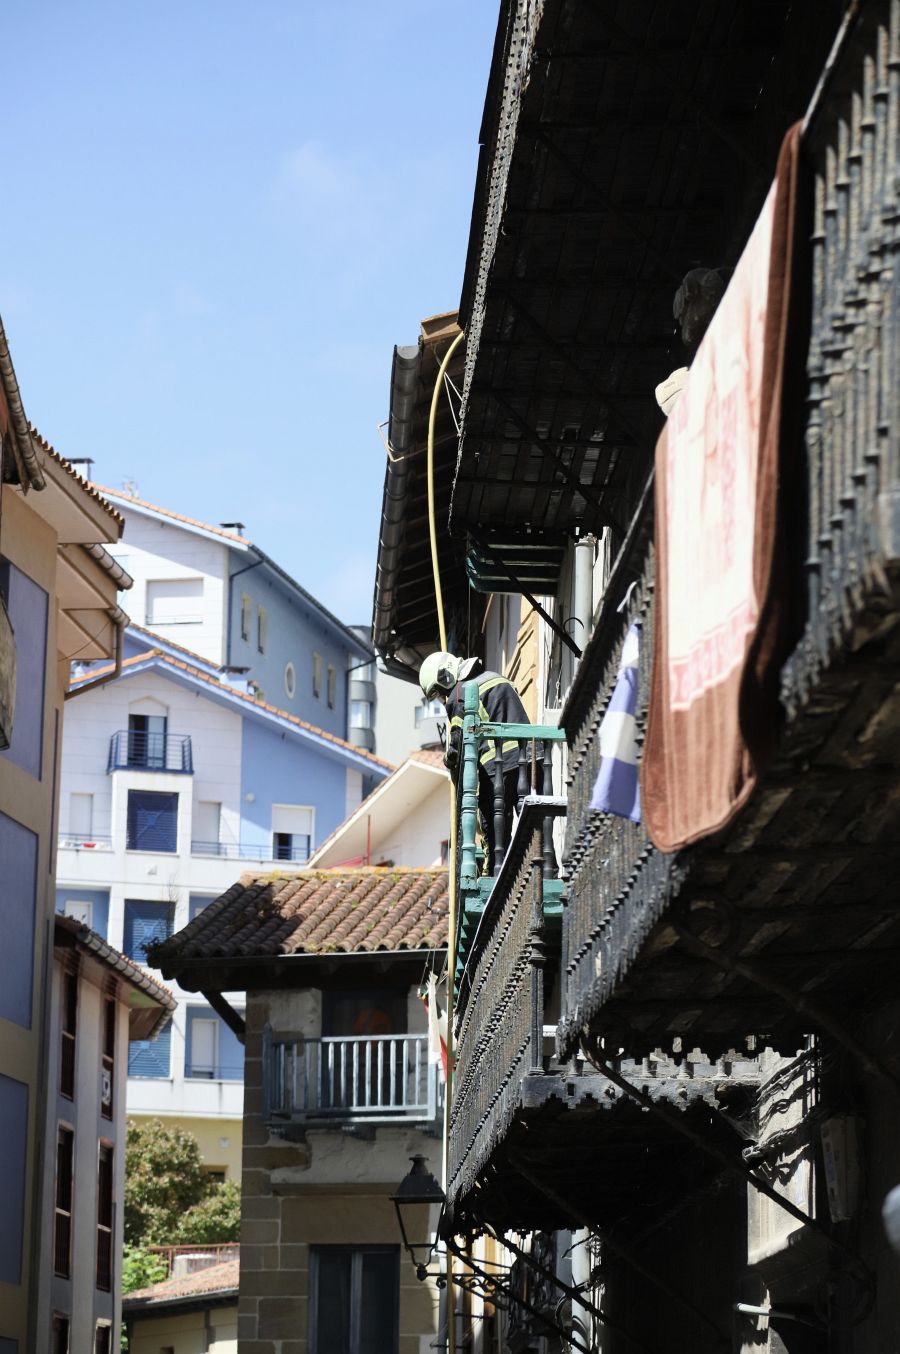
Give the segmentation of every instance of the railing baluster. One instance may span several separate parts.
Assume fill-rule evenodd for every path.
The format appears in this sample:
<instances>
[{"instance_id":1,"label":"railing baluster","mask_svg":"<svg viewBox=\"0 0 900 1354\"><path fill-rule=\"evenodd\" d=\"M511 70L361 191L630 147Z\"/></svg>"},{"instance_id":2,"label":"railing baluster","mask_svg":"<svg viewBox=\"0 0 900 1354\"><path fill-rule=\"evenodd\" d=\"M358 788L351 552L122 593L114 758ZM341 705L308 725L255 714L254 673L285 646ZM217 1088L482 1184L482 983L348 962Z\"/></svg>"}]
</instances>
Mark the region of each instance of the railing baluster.
<instances>
[{"instance_id":1,"label":"railing baluster","mask_svg":"<svg viewBox=\"0 0 900 1354\"><path fill-rule=\"evenodd\" d=\"M506 847L505 836L505 793L502 757L502 740L496 739L493 743L495 754L492 766L493 800L493 824L494 846L493 873L495 878L500 872Z\"/></svg>"},{"instance_id":2,"label":"railing baluster","mask_svg":"<svg viewBox=\"0 0 900 1354\"><path fill-rule=\"evenodd\" d=\"M529 739L520 739L518 745L518 768L517 791L517 811L521 812L523 799L529 793ZM531 744L533 748L533 739Z\"/></svg>"}]
</instances>

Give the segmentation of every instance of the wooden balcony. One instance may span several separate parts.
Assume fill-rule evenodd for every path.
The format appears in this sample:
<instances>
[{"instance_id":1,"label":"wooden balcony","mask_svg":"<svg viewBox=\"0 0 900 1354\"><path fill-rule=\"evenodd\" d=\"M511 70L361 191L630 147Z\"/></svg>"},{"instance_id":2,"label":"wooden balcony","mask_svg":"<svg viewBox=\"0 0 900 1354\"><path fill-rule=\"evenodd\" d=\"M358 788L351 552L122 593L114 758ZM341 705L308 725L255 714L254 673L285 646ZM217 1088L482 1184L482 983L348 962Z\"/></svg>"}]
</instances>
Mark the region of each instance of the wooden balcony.
<instances>
[{"instance_id":1,"label":"wooden balcony","mask_svg":"<svg viewBox=\"0 0 900 1354\"><path fill-rule=\"evenodd\" d=\"M597 1222L664 1196L677 1180L703 1182L709 1163L689 1154L673 1128L635 1106L612 1081L594 1072L578 1058L564 1064L556 1056L556 1019L559 1001L561 892L552 844L551 823L565 812L565 799L528 792L521 799L513 833L494 876L473 874L474 836L466 818L459 868L461 910L457 989L456 1071L450 1130L450 1164L445 1223L447 1235L492 1226L502 1229L552 1229L571 1225L573 1207ZM709 1124L713 1139L733 1146L731 1128L711 1110L735 1100L756 1078L752 1062L723 1062L718 1066L660 1059L621 1064L619 1071L675 1111ZM473 726L464 731L464 770L482 728L502 736L518 726ZM626 1162L631 1152L641 1153L642 1177L637 1184ZM672 1161L679 1161L680 1175L671 1173ZM546 784L551 762L544 760Z\"/></svg>"},{"instance_id":2,"label":"wooden balcony","mask_svg":"<svg viewBox=\"0 0 900 1354\"><path fill-rule=\"evenodd\" d=\"M649 674L654 573L649 497L635 516L600 618L562 717L570 747L560 1044L564 1054L578 1049L586 1026L591 1039L638 1059L654 1049L703 1048L710 1057L760 1040L786 1053L795 1051L805 1031L827 1032L852 1048L854 1015L896 985L900 922L894 883L900 864L900 706L900 458L896 393L900 379L900 293L897 282L900 85L900 16L897 6L868 6L835 59L825 91L809 117L803 146L815 178L805 461L805 512L795 529L806 537L797 579L804 617L798 642L781 673L784 726L778 758L731 827L672 858L655 851L638 825L591 813L588 806L598 764L597 731L612 692L622 642L631 619L643 619L639 727L643 729ZM624 613L617 611L629 583L638 581Z\"/></svg>"},{"instance_id":3,"label":"wooden balcony","mask_svg":"<svg viewBox=\"0 0 900 1354\"><path fill-rule=\"evenodd\" d=\"M345 1123L360 1124L435 1123L440 1100L437 1067L429 1061L427 1035L391 1035L366 1038L342 1036L314 1038L276 1036L268 1029L264 1035L263 1057L265 1118L272 1128L290 1137L292 1130Z\"/></svg>"}]
</instances>

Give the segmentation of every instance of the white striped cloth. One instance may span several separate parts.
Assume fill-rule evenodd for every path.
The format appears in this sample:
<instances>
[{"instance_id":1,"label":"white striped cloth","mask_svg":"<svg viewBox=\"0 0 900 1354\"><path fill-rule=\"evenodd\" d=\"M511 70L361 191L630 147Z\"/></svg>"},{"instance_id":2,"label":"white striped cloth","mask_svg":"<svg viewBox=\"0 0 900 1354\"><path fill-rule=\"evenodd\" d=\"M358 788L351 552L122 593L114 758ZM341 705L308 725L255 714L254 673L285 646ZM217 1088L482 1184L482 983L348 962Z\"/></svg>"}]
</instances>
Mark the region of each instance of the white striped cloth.
<instances>
[{"instance_id":1,"label":"white striped cloth","mask_svg":"<svg viewBox=\"0 0 900 1354\"><path fill-rule=\"evenodd\" d=\"M591 810L619 815L637 823L641 820L636 735L636 719L640 625L634 622L627 632L614 690L599 730L601 762L590 803Z\"/></svg>"}]
</instances>

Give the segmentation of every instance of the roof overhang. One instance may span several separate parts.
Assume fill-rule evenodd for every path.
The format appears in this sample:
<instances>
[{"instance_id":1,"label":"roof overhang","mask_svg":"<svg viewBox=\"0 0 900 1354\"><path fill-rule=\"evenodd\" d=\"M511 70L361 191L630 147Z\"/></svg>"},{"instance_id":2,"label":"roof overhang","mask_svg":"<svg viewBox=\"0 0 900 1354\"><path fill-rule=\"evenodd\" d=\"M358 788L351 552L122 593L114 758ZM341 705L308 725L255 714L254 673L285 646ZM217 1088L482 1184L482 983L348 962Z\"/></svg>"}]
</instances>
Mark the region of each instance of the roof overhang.
<instances>
[{"instance_id":1,"label":"roof overhang","mask_svg":"<svg viewBox=\"0 0 900 1354\"><path fill-rule=\"evenodd\" d=\"M155 648L142 655L136 655L124 661L118 680L123 681L147 671L159 671L161 675L241 714L278 729L317 749L321 753L371 777L385 778L394 770L393 766L313 726L297 720L288 713L268 705L221 681L207 671L195 669L183 659ZM73 691L103 675L103 670L85 673L70 683Z\"/></svg>"},{"instance_id":2,"label":"roof overhang","mask_svg":"<svg viewBox=\"0 0 900 1354\"><path fill-rule=\"evenodd\" d=\"M684 0L661 6L654 1L509 0L502 6L481 134L482 145L460 314L467 338L460 449L452 491L450 530L520 550L524 532L549 542L608 527L622 533L646 476L662 420L653 394L656 386L690 357L673 325L673 295L690 268L733 266L770 184L782 135L803 114L844 11L842 0L806 7L765 0L699 7Z\"/></svg>"},{"instance_id":3,"label":"roof overhang","mask_svg":"<svg viewBox=\"0 0 900 1354\"><path fill-rule=\"evenodd\" d=\"M177 981L180 987L189 992L245 992L265 990L295 990L313 987L327 988L364 989L375 980L411 986L420 981L427 965L433 964L435 955L444 951L429 948L409 950L335 951L324 954L306 952L279 956L235 956L223 958L188 958L162 963L161 971L166 979Z\"/></svg>"},{"instance_id":4,"label":"roof overhang","mask_svg":"<svg viewBox=\"0 0 900 1354\"><path fill-rule=\"evenodd\" d=\"M392 362L388 448L380 526L373 611L373 636L375 647L392 673L415 680L423 657L441 647L430 548L427 485L427 438L430 409L438 370L447 349L459 332L455 311L423 320L417 345L395 348ZM463 543L452 540L447 525L450 493L457 452L457 430L451 401L458 403L451 387L440 394L435 418L434 485L438 560L451 647L457 638L464 647L467 634L467 594ZM455 351L446 374L457 388L462 380L464 344Z\"/></svg>"},{"instance_id":5,"label":"roof overhang","mask_svg":"<svg viewBox=\"0 0 900 1354\"><path fill-rule=\"evenodd\" d=\"M176 1008L176 1002L172 994L140 966L110 945L103 938L75 919L57 915L54 919L54 947L55 951L76 950L89 961L96 964L101 973L112 973L123 985L126 991L129 1010L129 1039L149 1039L162 1028Z\"/></svg>"},{"instance_id":6,"label":"roof overhang","mask_svg":"<svg viewBox=\"0 0 900 1354\"><path fill-rule=\"evenodd\" d=\"M366 860L368 843L386 839L435 791L445 787L449 781L449 773L444 767L431 765L412 758L404 763L364 799L357 809L310 857L306 867L313 869L333 868Z\"/></svg>"},{"instance_id":7,"label":"roof overhang","mask_svg":"<svg viewBox=\"0 0 900 1354\"><path fill-rule=\"evenodd\" d=\"M43 474L44 488L39 498L29 500L30 504L54 530L60 544L91 544L119 539L122 531L122 519L109 502L98 493L33 430L32 443Z\"/></svg>"},{"instance_id":8,"label":"roof overhang","mask_svg":"<svg viewBox=\"0 0 900 1354\"><path fill-rule=\"evenodd\" d=\"M116 625L123 617L117 606L117 594L120 589L130 586L131 580L99 546L60 545L57 552L57 592L59 615L57 639L59 651L65 658L84 663L111 656L114 651Z\"/></svg>"}]
</instances>

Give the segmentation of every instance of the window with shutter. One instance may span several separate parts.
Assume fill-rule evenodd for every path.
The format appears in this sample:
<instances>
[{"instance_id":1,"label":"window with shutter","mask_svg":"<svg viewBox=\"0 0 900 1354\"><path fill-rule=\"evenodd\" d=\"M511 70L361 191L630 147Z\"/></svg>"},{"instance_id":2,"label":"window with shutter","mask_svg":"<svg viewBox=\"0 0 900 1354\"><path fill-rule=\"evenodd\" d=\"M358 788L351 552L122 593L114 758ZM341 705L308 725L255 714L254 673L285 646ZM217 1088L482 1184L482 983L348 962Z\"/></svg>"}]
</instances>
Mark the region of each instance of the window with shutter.
<instances>
[{"instance_id":1,"label":"window with shutter","mask_svg":"<svg viewBox=\"0 0 900 1354\"><path fill-rule=\"evenodd\" d=\"M169 1078L171 1062L171 1023L152 1040L134 1040L129 1043L128 1073L129 1077L146 1078Z\"/></svg>"},{"instance_id":2,"label":"window with shutter","mask_svg":"<svg viewBox=\"0 0 900 1354\"><path fill-rule=\"evenodd\" d=\"M178 794L130 790L128 794L126 849L173 853L177 851L177 832Z\"/></svg>"},{"instance_id":3,"label":"window with shutter","mask_svg":"<svg viewBox=\"0 0 900 1354\"><path fill-rule=\"evenodd\" d=\"M70 1277L71 1257L74 1150L74 1131L69 1127L62 1125L58 1126L55 1196L54 1250L54 1275L65 1278Z\"/></svg>"},{"instance_id":4,"label":"window with shutter","mask_svg":"<svg viewBox=\"0 0 900 1354\"><path fill-rule=\"evenodd\" d=\"M97 1289L108 1292L112 1290L113 1268L112 1234L113 1222L114 1152L112 1144L102 1142L99 1148L97 1198L96 1284Z\"/></svg>"},{"instance_id":5,"label":"window with shutter","mask_svg":"<svg viewBox=\"0 0 900 1354\"><path fill-rule=\"evenodd\" d=\"M127 956L141 963L147 963L147 950L151 944L165 940L173 933L174 905L166 901L126 900L124 908L123 951Z\"/></svg>"},{"instance_id":6,"label":"window with shutter","mask_svg":"<svg viewBox=\"0 0 900 1354\"><path fill-rule=\"evenodd\" d=\"M188 1007L186 1019L185 1077L199 1079L242 1080L244 1067L244 1048L236 1036L219 1016L206 1006Z\"/></svg>"}]
</instances>

